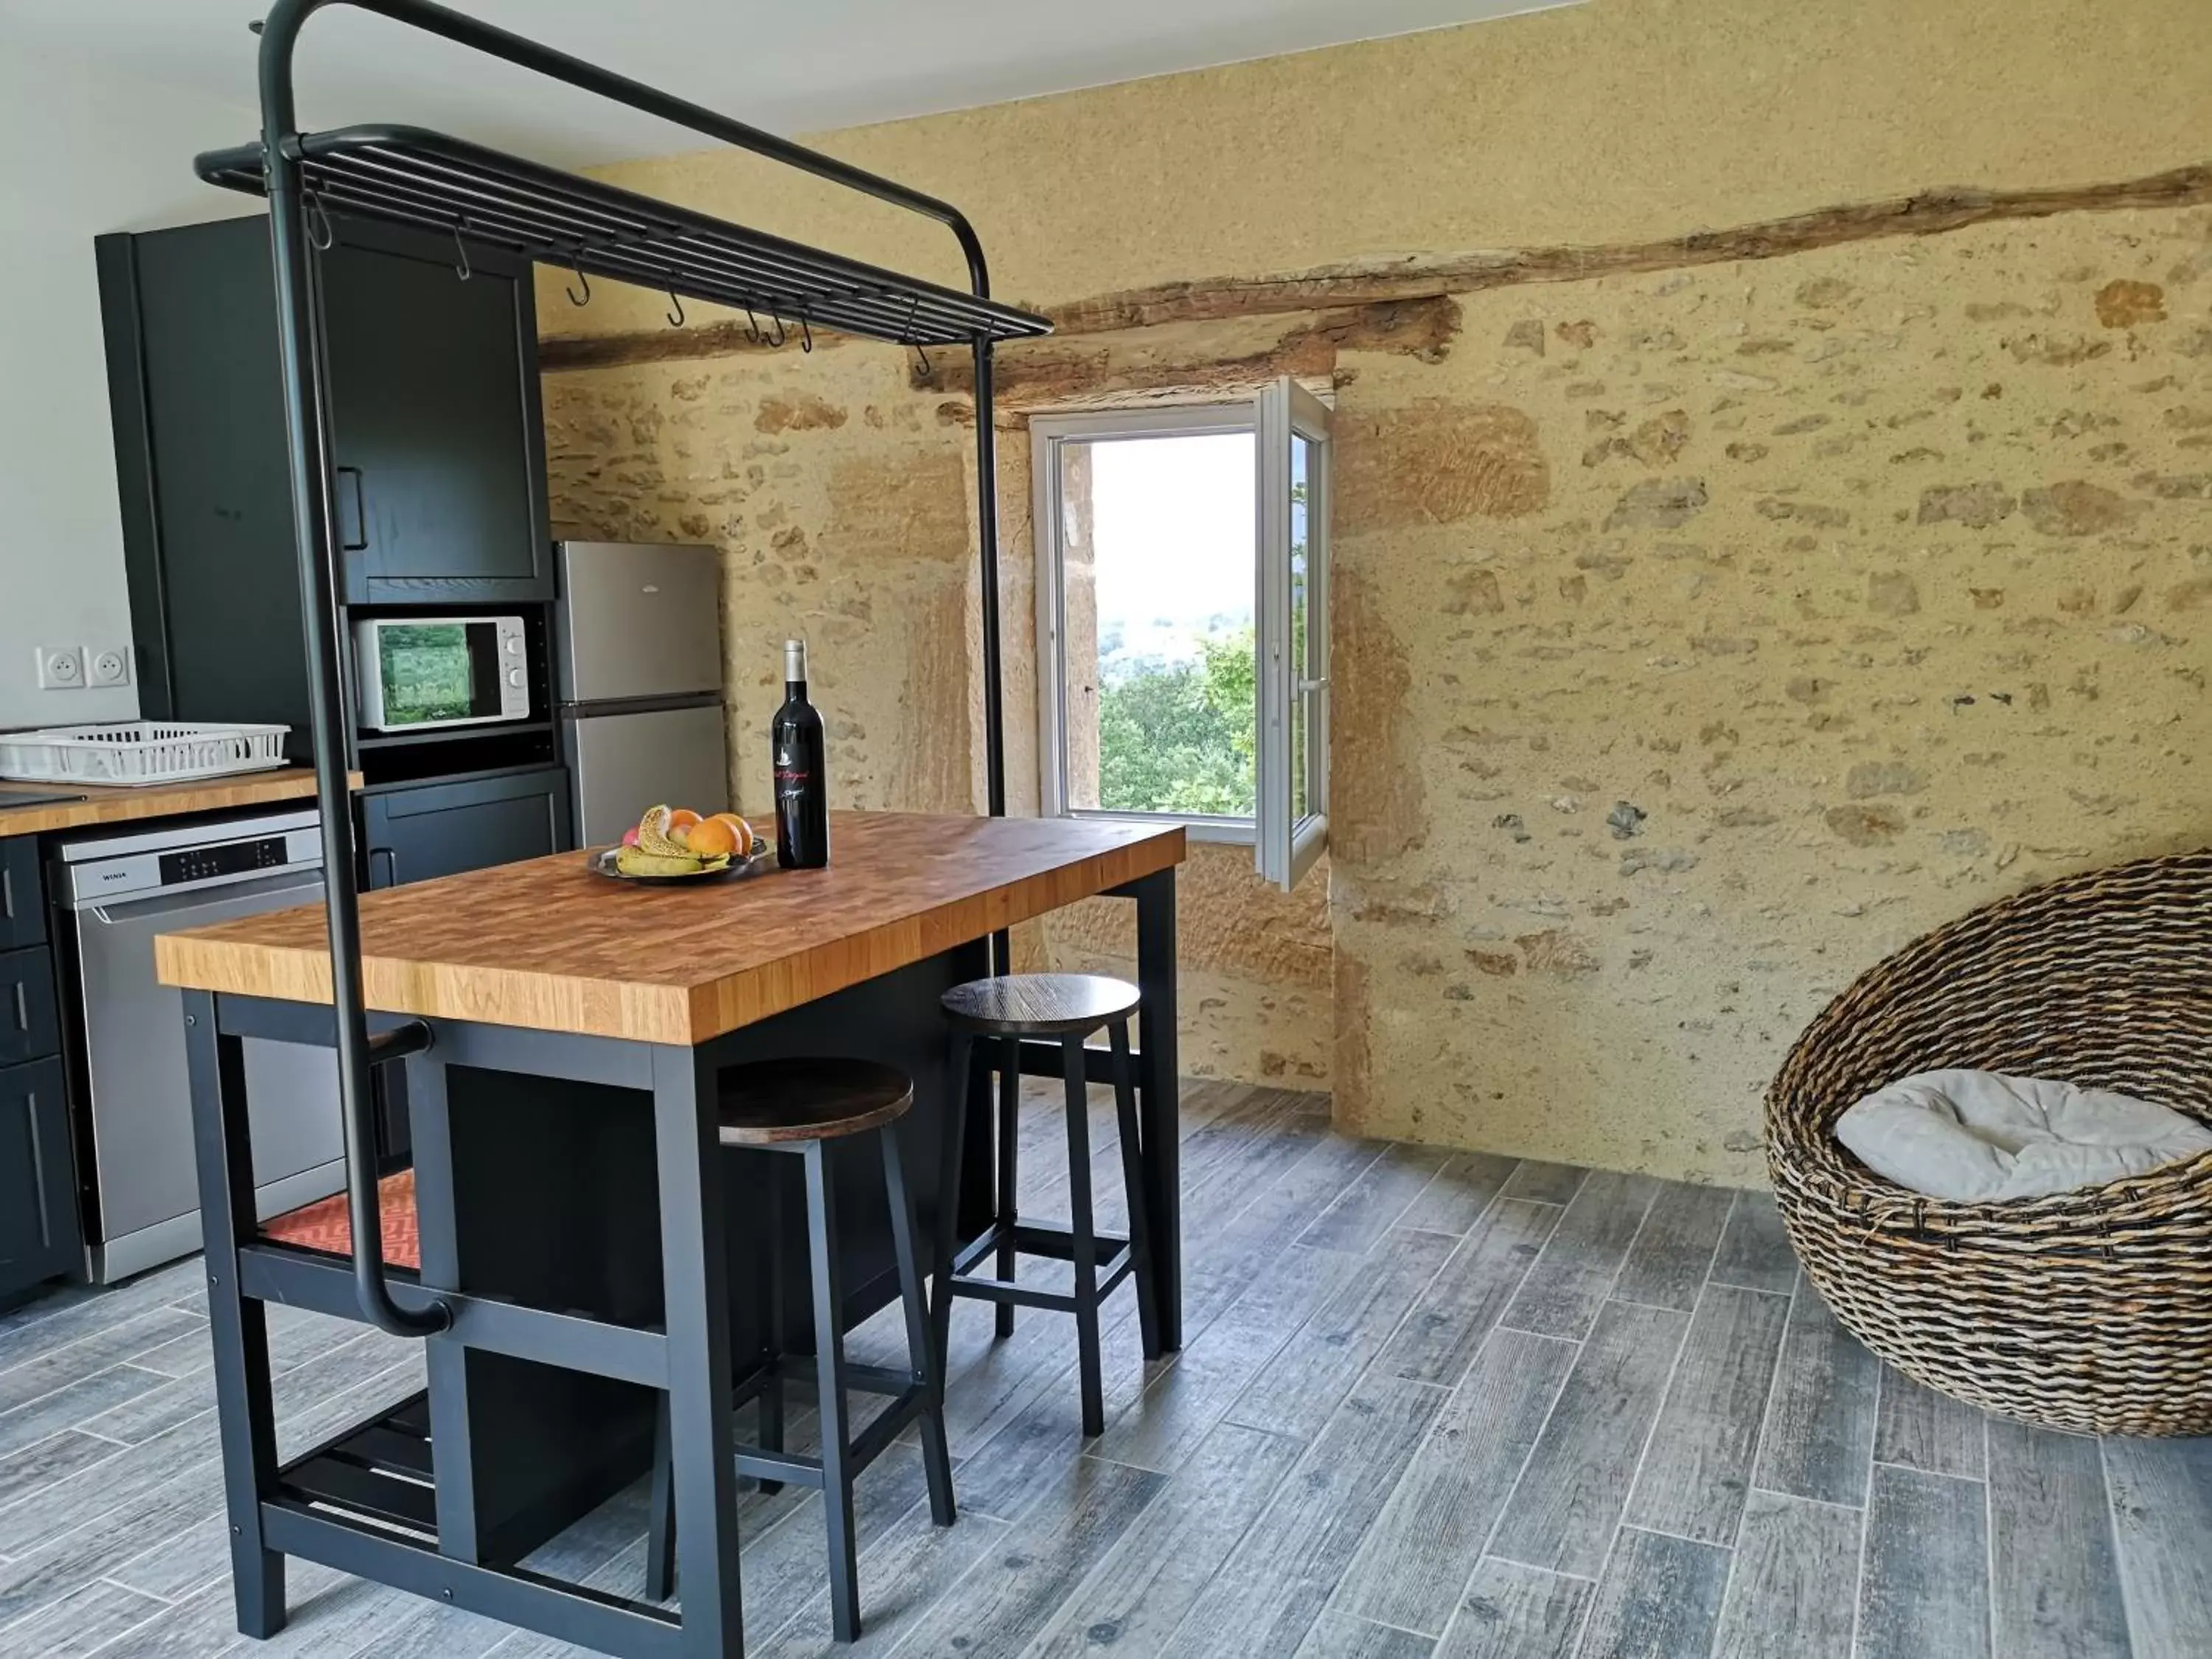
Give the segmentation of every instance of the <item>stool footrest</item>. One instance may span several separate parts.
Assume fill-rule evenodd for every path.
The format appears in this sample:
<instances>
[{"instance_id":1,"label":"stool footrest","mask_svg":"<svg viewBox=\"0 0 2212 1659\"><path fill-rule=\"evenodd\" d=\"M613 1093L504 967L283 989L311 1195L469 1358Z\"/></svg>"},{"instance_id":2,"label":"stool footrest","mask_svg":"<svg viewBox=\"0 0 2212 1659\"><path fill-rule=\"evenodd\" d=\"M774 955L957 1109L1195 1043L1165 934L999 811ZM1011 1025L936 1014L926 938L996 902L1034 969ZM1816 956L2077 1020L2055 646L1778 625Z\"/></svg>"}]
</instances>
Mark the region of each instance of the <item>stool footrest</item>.
<instances>
[{"instance_id":1,"label":"stool footrest","mask_svg":"<svg viewBox=\"0 0 2212 1659\"><path fill-rule=\"evenodd\" d=\"M1054 1291L1023 1285L986 1275L956 1273L950 1281L954 1294L991 1302L1065 1312L1075 1312L1082 1304L1072 1291ZM1126 1242L1101 1239L1099 1243L1120 1244L1114 1254L1100 1262L1096 1298L1101 1304L1129 1275L1134 1263Z\"/></svg>"},{"instance_id":2,"label":"stool footrest","mask_svg":"<svg viewBox=\"0 0 2212 1659\"><path fill-rule=\"evenodd\" d=\"M1060 1225L1020 1222L994 1223L975 1239L955 1251L952 1264L955 1275L967 1275L979 1261L994 1254L1010 1236L1014 1249L1022 1254L1048 1260L1073 1261L1073 1236L1071 1229ZM1094 1243L1103 1261L1108 1252L1126 1250L1129 1242L1125 1236L1094 1232Z\"/></svg>"},{"instance_id":3,"label":"stool footrest","mask_svg":"<svg viewBox=\"0 0 2212 1659\"><path fill-rule=\"evenodd\" d=\"M732 1386L732 1401L733 1407L751 1402L773 1384L780 1385L786 1378L802 1381L811 1391L817 1389L817 1361L812 1355L780 1355L769 1361L757 1361L740 1373ZM848 1362L844 1371L847 1389L872 1395L899 1396L919 1384L911 1370Z\"/></svg>"},{"instance_id":4,"label":"stool footrest","mask_svg":"<svg viewBox=\"0 0 2212 1659\"><path fill-rule=\"evenodd\" d=\"M855 1474L866 1469L920 1414L927 1402L927 1390L921 1383L910 1382L900 1390L880 1390L895 1394L893 1401L852 1440L850 1465ZM775 1451L743 1443L735 1449L735 1464L738 1474L757 1479L799 1485L819 1491L825 1483L820 1458Z\"/></svg>"}]
</instances>

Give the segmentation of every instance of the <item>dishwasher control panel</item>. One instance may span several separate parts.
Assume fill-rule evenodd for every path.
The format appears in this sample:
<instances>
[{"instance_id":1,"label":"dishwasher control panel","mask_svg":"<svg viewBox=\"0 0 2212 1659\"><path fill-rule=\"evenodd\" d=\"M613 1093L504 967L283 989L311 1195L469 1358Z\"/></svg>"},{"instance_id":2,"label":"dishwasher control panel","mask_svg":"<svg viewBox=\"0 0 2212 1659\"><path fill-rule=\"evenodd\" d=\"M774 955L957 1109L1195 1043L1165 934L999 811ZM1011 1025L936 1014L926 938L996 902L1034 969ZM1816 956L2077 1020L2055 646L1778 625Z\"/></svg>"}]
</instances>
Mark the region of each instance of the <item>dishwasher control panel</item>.
<instances>
[{"instance_id":1,"label":"dishwasher control panel","mask_svg":"<svg viewBox=\"0 0 2212 1659\"><path fill-rule=\"evenodd\" d=\"M158 866L161 885L171 886L219 877L282 867L290 862L284 836L271 836L195 848L160 855Z\"/></svg>"}]
</instances>

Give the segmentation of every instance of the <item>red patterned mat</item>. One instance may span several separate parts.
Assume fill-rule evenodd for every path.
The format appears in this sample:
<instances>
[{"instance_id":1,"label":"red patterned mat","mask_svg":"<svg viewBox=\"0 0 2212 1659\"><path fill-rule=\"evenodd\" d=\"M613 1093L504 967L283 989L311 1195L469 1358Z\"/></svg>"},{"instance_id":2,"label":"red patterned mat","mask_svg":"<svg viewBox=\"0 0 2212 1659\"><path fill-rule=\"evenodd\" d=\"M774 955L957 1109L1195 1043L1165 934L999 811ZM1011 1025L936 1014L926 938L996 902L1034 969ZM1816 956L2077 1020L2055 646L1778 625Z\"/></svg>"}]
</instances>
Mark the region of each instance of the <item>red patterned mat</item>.
<instances>
[{"instance_id":1,"label":"red patterned mat","mask_svg":"<svg viewBox=\"0 0 2212 1659\"><path fill-rule=\"evenodd\" d=\"M264 1222L261 1233L275 1241L336 1255L351 1256L352 1236L346 1195L341 1193ZM383 1255L387 1265L420 1269L420 1251L414 1173L408 1170L384 1178L380 1184Z\"/></svg>"}]
</instances>

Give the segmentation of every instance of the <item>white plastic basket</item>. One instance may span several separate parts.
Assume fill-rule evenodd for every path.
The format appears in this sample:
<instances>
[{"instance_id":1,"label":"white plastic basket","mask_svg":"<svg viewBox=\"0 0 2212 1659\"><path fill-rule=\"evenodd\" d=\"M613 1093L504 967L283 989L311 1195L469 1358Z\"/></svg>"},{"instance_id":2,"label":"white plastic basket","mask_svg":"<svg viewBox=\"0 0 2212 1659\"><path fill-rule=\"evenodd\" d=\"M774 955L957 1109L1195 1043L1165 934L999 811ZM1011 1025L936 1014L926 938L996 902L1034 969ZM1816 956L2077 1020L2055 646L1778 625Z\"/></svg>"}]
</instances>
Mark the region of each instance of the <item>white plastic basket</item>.
<instances>
[{"instance_id":1,"label":"white plastic basket","mask_svg":"<svg viewBox=\"0 0 2212 1659\"><path fill-rule=\"evenodd\" d=\"M283 725L189 724L141 721L0 734L0 778L37 782L68 782L120 786L154 785L271 769L284 765L283 742L291 728Z\"/></svg>"}]
</instances>

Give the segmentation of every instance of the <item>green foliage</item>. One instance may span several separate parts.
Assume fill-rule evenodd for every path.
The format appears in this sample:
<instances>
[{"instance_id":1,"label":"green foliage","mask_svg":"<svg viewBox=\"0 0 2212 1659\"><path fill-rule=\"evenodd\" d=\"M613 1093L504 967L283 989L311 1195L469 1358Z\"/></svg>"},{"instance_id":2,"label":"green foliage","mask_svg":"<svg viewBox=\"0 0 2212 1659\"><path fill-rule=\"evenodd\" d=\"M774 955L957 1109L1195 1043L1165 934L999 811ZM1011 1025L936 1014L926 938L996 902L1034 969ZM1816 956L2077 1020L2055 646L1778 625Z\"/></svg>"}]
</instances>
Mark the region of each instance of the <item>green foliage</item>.
<instances>
[{"instance_id":1,"label":"green foliage","mask_svg":"<svg viewBox=\"0 0 2212 1659\"><path fill-rule=\"evenodd\" d=\"M1200 641L1199 663L1137 665L1100 688L1101 805L1108 810L1249 816L1255 811L1255 675L1253 631L1249 628L1219 633Z\"/></svg>"}]
</instances>

